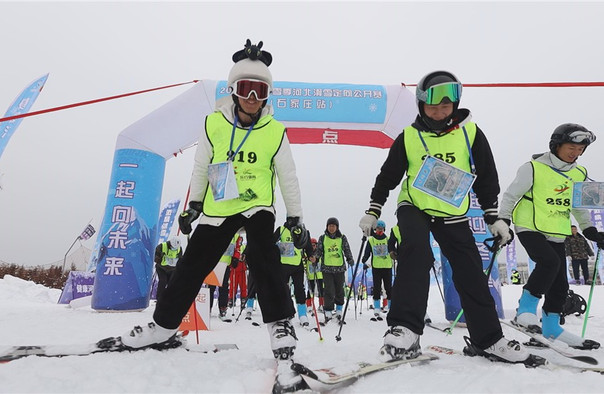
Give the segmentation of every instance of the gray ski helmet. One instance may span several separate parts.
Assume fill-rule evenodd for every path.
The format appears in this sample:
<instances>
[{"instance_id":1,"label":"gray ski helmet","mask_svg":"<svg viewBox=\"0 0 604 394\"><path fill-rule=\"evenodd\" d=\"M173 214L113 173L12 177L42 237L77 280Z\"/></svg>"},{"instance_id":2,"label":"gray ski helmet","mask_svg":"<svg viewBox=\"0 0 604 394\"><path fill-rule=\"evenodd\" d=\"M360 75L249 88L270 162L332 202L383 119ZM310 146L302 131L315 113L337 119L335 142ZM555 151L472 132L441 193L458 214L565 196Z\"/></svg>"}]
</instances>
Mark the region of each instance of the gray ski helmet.
<instances>
[{"instance_id":1,"label":"gray ski helmet","mask_svg":"<svg viewBox=\"0 0 604 394\"><path fill-rule=\"evenodd\" d=\"M578 124L570 123L566 123L558 126L551 135L549 145L550 152L556 154L559 146L564 143L574 143L588 146L596 140L596 136L585 127Z\"/></svg>"},{"instance_id":2,"label":"gray ski helmet","mask_svg":"<svg viewBox=\"0 0 604 394\"><path fill-rule=\"evenodd\" d=\"M455 75L447 71L439 70L430 73L424 76L418 83L416 89L416 103L421 117L427 125L436 130L442 130L449 122L458 109L461 96L461 89L459 93L459 99L453 103L454 107L452 115L441 121L436 121L426 116L424 110L425 99L427 95L427 90L431 87L439 84L448 83L457 83L461 84Z\"/></svg>"}]
</instances>

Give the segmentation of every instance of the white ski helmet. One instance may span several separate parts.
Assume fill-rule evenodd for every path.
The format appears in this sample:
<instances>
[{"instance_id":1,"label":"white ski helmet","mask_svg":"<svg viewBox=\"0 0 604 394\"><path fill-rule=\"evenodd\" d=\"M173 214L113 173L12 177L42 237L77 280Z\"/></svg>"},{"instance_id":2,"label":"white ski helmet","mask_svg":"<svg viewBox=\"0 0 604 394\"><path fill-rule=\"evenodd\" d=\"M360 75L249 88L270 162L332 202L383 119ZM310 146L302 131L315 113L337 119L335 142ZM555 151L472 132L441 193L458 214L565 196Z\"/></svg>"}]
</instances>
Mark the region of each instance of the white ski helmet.
<instances>
[{"instance_id":1,"label":"white ski helmet","mask_svg":"<svg viewBox=\"0 0 604 394\"><path fill-rule=\"evenodd\" d=\"M181 242L179 238L177 237L173 237L169 239L170 247L173 250L178 250L181 246Z\"/></svg>"}]
</instances>

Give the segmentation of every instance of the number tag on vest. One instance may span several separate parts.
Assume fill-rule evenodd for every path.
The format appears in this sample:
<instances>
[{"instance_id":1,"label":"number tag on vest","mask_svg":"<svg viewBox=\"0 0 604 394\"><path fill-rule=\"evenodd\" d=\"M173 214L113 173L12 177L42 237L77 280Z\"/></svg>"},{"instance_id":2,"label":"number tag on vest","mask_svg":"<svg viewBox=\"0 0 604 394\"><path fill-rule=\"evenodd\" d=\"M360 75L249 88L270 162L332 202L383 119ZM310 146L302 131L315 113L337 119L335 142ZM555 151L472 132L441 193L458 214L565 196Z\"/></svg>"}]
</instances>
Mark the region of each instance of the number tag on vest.
<instances>
[{"instance_id":1,"label":"number tag on vest","mask_svg":"<svg viewBox=\"0 0 604 394\"><path fill-rule=\"evenodd\" d=\"M573 186L572 208L599 209L604 208L604 182L576 182Z\"/></svg>"},{"instance_id":2,"label":"number tag on vest","mask_svg":"<svg viewBox=\"0 0 604 394\"><path fill-rule=\"evenodd\" d=\"M280 252L281 256L286 257L291 257L295 256L294 244L290 242L279 242L278 245Z\"/></svg>"},{"instance_id":3,"label":"number tag on vest","mask_svg":"<svg viewBox=\"0 0 604 394\"><path fill-rule=\"evenodd\" d=\"M457 208L459 208L468 194L476 178L475 175L464 171L432 156L427 156L421 166L412 186L417 189Z\"/></svg>"},{"instance_id":4,"label":"number tag on vest","mask_svg":"<svg viewBox=\"0 0 604 394\"><path fill-rule=\"evenodd\" d=\"M229 161L211 164L208 167L208 176L209 182L213 195L214 201L225 201L234 199L239 197L239 192L238 190L232 161Z\"/></svg>"},{"instance_id":5,"label":"number tag on vest","mask_svg":"<svg viewBox=\"0 0 604 394\"><path fill-rule=\"evenodd\" d=\"M175 267L178 260L177 258L166 258L166 264L171 267Z\"/></svg>"},{"instance_id":6,"label":"number tag on vest","mask_svg":"<svg viewBox=\"0 0 604 394\"><path fill-rule=\"evenodd\" d=\"M383 257L388 255L388 251L387 246L386 244L377 244L379 245L374 245L372 249L373 255L377 257Z\"/></svg>"}]
</instances>

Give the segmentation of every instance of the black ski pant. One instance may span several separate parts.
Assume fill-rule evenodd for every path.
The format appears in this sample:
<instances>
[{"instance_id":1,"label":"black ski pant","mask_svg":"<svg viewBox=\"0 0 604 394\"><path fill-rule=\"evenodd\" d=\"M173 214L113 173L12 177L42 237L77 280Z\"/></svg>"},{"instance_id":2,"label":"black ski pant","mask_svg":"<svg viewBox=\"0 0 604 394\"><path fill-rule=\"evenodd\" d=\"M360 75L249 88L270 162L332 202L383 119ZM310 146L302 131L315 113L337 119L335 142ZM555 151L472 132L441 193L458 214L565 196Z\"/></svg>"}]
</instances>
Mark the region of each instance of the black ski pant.
<instances>
[{"instance_id":1,"label":"black ski pant","mask_svg":"<svg viewBox=\"0 0 604 394\"><path fill-rule=\"evenodd\" d=\"M387 316L388 326L402 325L419 335L423 334L424 324L430 286L430 273L434 260L430 239L431 232L450 264L453 272L452 278L463 308L470 337L475 345L484 349L498 341L503 335L493 299L489 291L487 278L483 271L482 262L475 240L467 220L447 223L441 218L433 217L424 213L414 206L403 205L397 211L397 218L402 240L398 248L398 268L392 291L391 308Z\"/></svg>"},{"instance_id":2,"label":"black ski pant","mask_svg":"<svg viewBox=\"0 0 604 394\"><path fill-rule=\"evenodd\" d=\"M548 241L544 235L538 232L529 231L517 232L517 236L529 256L535 263L535 267L532 272L523 288L530 292L533 296L538 297L545 295L543 309L547 312L562 313L564 304L566 300L569 287L566 270L565 246L563 242L559 243Z\"/></svg>"},{"instance_id":3,"label":"black ski pant","mask_svg":"<svg viewBox=\"0 0 604 394\"><path fill-rule=\"evenodd\" d=\"M392 275L392 268L376 268L372 268L373 284L373 300L380 300L382 291L382 282L386 295L387 299L391 299Z\"/></svg>"},{"instance_id":4,"label":"black ski pant","mask_svg":"<svg viewBox=\"0 0 604 394\"><path fill-rule=\"evenodd\" d=\"M572 259L571 261L573 272L573 273L575 280L579 281L580 279L580 267L582 271L585 283L589 280L589 276L588 261L587 259Z\"/></svg>"},{"instance_id":5,"label":"black ski pant","mask_svg":"<svg viewBox=\"0 0 604 394\"><path fill-rule=\"evenodd\" d=\"M153 317L155 322L164 328L173 329L178 327L198 293L203 281L216 265L227 248L234 235L241 227L245 227L247 240L246 255L249 270L255 279L258 300L265 323L293 317L295 313L289 290L283 280L282 268L279 249L273 241L275 218L270 211L260 211L248 218L240 214L227 217L220 226L199 224L193 232L183 256L179 261L166 290L158 300Z\"/></svg>"},{"instance_id":6,"label":"black ski pant","mask_svg":"<svg viewBox=\"0 0 604 394\"><path fill-rule=\"evenodd\" d=\"M162 268L158 268L156 265L156 271L158 279L158 282L156 294L156 299L159 299L160 295L163 293L172 274L173 270L169 270L169 271Z\"/></svg>"},{"instance_id":7,"label":"black ski pant","mask_svg":"<svg viewBox=\"0 0 604 394\"><path fill-rule=\"evenodd\" d=\"M333 273L323 272L324 296L324 311L334 311L334 305L344 305L344 290L345 272L339 272Z\"/></svg>"},{"instance_id":8,"label":"black ski pant","mask_svg":"<svg viewBox=\"0 0 604 394\"><path fill-rule=\"evenodd\" d=\"M302 264L296 265L283 264L284 281L289 287L289 283L290 277L293 283L294 295L297 304L305 304L306 299L305 295L304 278L304 268Z\"/></svg>"}]
</instances>

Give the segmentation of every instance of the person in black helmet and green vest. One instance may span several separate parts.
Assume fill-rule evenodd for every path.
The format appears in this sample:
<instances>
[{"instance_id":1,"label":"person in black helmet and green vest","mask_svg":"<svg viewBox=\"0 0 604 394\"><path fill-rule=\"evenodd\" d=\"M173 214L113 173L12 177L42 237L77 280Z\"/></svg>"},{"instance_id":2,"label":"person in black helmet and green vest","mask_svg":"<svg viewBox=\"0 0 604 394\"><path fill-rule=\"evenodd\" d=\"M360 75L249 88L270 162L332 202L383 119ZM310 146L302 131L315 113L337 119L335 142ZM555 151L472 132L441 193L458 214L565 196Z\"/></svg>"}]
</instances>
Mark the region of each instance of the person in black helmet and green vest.
<instances>
[{"instance_id":1,"label":"person in black helmet and green vest","mask_svg":"<svg viewBox=\"0 0 604 394\"><path fill-rule=\"evenodd\" d=\"M532 160L524 164L518 169L516 177L503 195L500 214L504 220L513 222L515 231L528 256L535 262L535 267L524 286L514 320L516 324L540 333L550 340L563 342L569 346L582 349L594 349L600 346L598 342L580 337L561 327L560 319L569 289L566 268L565 238L571 234L571 214L576 219L586 238L596 242L599 248L604 247L604 233L600 232L593 226L589 209L572 208L573 186L575 182L581 182L587 180L587 169L577 164L577 160L595 139L594 133L579 124L565 123L555 128L549 142L549 151L533 155ZM540 320L537 314L537 307L543 294L545 296Z\"/></svg>"},{"instance_id":2,"label":"person in black helmet and green vest","mask_svg":"<svg viewBox=\"0 0 604 394\"><path fill-rule=\"evenodd\" d=\"M330 217L327 221L325 232L319 237L317 248L315 252L315 259L322 261L322 267L324 291L324 313L326 322L330 321L334 316L334 306L335 308L335 316L341 323L344 301L344 289L346 277L347 266L353 266L354 260L346 236L342 234L339 228L339 220L334 217Z\"/></svg>"},{"instance_id":3,"label":"person in black helmet and green vest","mask_svg":"<svg viewBox=\"0 0 604 394\"><path fill-rule=\"evenodd\" d=\"M379 353L385 360L417 357L421 352L419 341L424 329L431 270L434 259L430 242L431 232L452 267L454 284L459 294L470 337L468 350L492 359L515 363L527 363L532 357L518 341L508 341L503 335L494 302L488 287L488 280L482 269L482 261L466 215L470 205L468 189L462 193L458 205L451 204L444 185L438 185L436 192L431 194L414 185L421 166L427 160L440 168L465 178L474 176L473 190L484 213L484 219L499 245L504 245L511 241L513 235L507 223L498 217L498 195L500 191L498 176L490 146L484 133L471 119L470 110L459 107L463 87L455 75L446 71L434 71L421 78L416 89L416 101L419 114L410 126L405 127L393 143L372 189L369 207L359 224L365 236L369 236L377 224L381 211L390 191L401 184L396 213L401 239L397 255L399 263L392 291L391 307L387 317L389 328L384 337L384 344ZM434 173L437 183L442 180Z\"/></svg>"}]
</instances>

